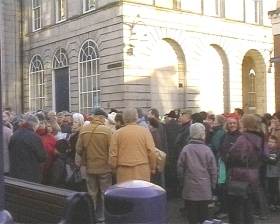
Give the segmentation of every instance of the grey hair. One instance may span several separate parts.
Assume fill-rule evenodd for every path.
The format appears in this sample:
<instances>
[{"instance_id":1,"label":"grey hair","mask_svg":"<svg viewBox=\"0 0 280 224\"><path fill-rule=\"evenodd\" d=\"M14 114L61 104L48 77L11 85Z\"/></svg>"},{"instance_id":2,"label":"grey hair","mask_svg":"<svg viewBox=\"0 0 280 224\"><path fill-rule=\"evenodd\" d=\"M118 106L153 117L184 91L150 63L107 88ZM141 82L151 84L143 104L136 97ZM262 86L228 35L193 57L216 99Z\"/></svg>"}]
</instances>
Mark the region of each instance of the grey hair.
<instances>
[{"instance_id":1,"label":"grey hair","mask_svg":"<svg viewBox=\"0 0 280 224\"><path fill-rule=\"evenodd\" d=\"M36 127L38 127L40 123L38 118L34 115L30 114L26 114L24 117L24 123L28 125L28 127L30 127L34 129L36 129Z\"/></svg>"},{"instance_id":2,"label":"grey hair","mask_svg":"<svg viewBox=\"0 0 280 224\"><path fill-rule=\"evenodd\" d=\"M124 123L127 124L136 122L138 118L138 114L136 109L134 108L127 108L123 111L123 115L122 113Z\"/></svg>"},{"instance_id":3,"label":"grey hair","mask_svg":"<svg viewBox=\"0 0 280 224\"><path fill-rule=\"evenodd\" d=\"M82 114L78 113L75 113L71 116L73 117L73 121L74 121L78 123L82 126L83 126L84 122L84 118Z\"/></svg>"}]
</instances>

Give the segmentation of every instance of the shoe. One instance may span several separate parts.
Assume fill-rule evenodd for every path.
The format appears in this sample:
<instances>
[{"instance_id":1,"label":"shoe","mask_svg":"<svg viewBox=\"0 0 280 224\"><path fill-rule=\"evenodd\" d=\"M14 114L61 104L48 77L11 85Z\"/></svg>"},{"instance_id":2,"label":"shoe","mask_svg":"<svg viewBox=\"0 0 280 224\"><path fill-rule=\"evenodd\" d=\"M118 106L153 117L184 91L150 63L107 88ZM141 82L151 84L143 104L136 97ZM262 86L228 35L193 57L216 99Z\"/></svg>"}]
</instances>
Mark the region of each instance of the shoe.
<instances>
[{"instance_id":1,"label":"shoe","mask_svg":"<svg viewBox=\"0 0 280 224\"><path fill-rule=\"evenodd\" d=\"M259 221L260 220L264 221L270 219L266 216L263 215L259 217Z\"/></svg>"},{"instance_id":2,"label":"shoe","mask_svg":"<svg viewBox=\"0 0 280 224\"><path fill-rule=\"evenodd\" d=\"M186 208L184 207L180 208L179 207L179 211L182 217L186 217Z\"/></svg>"},{"instance_id":3,"label":"shoe","mask_svg":"<svg viewBox=\"0 0 280 224\"><path fill-rule=\"evenodd\" d=\"M269 209L274 212L277 210L277 207L273 205L270 205Z\"/></svg>"},{"instance_id":4,"label":"shoe","mask_svg":"<svg viewBox=\"0 0 280 224\"><path fill-rule=\"evenodd\" d=\"M214 208L215 207L215 203L213 201L212 203L208 204L208 208Z\"/></svg>"},{"instance_id":5,"label":"shoe","mask_svg":"<svg viewBox=\"0 0 280 224\"><path fill-rule=\"evenodd\" d=\"M220 213L215 216L219 219L223 219L228 217L228 214L224 213Z\"/></svg>"}]
</instances>

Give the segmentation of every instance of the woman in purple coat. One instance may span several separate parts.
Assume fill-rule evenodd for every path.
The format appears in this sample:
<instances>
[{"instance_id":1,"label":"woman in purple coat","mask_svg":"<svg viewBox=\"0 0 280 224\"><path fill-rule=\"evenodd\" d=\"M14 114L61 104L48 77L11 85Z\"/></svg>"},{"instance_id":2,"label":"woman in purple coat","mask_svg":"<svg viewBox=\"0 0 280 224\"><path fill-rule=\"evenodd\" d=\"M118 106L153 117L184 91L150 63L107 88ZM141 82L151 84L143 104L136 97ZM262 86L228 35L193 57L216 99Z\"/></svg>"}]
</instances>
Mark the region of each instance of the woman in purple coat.
<instances>
[{"instance_id":1,"label":"woman in purple coat","mask_svg":"<svg viewBox=\"0 0 280 224\"><path fill-rule=\"evenodd\" d=\"M235 224L254 224L253 211L253 202L254 198L258 198L261 189L259 171L262 164L262 159L264 155L264 138L261 132L261 128L260 123L255 115L250 115L248 114L243 116L240 122L240 126L242 134L238 138L231 148L229 154L228 167L229 165L229 179L233 181L245 182L249 184L247 197L242 197L234 194L229 195L229 201L228 205L229 219L230 223Z\"/></svg>"},{"instance_id":2,"label":"woman in purple coat","mask_svg":"<svg viewBox=\"0 0 280 224\"><path fill-rule=\"evenodd\" d=\"M195 123L190 126L190 139L189 144L185 146L180 154L177 165L178 175L179 180L183 185L183 191L182 196L185 201L185 207L187 212L187 216L190 224L194 224L201 223L208 219L208 205L212 198L212 190L215 188L217 179L217 170L215 157L211 149L204 144L205 136L205 128L203 124L199 123Z\"/></svg>"}]
</instances>

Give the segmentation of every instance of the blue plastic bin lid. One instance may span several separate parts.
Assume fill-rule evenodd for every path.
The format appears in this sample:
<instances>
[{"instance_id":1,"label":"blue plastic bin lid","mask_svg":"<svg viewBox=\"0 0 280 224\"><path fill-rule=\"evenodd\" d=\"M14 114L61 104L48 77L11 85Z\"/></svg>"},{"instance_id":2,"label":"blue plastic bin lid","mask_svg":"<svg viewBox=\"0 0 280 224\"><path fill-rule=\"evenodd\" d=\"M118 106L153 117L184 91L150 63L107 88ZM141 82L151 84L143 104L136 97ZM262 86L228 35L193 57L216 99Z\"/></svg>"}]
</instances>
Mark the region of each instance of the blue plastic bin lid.
<instances>
[{"instance_id":1,"label":"blue plastic bin lid","mask_svg":"<svg viewBox=\"0 0 280 224\"><path fill-rule=\"evenodd\" d=\"M129 181L123 182L119 184L114 185L115 188L127 188L131 189L138 188L144 188L157 187L161 188L160 187L156 185L146 181L138 180L131 180L133 181Z\"/></svg>"},{"instance_id":2,"label":"blue plastic bin lid","mask_svg":"<svg viewBox=\"0 0 280 224\"><path fill-rule=\"evenodd\" d=\"M133 180L110 186L105 192L105 197L115 195L113 196L119 197L140 198L145 198L158 196L164 194L166 194L166 191L164 189L157 185L153 184L152 183L140 180Z\"/></svg>"}]
</instances>

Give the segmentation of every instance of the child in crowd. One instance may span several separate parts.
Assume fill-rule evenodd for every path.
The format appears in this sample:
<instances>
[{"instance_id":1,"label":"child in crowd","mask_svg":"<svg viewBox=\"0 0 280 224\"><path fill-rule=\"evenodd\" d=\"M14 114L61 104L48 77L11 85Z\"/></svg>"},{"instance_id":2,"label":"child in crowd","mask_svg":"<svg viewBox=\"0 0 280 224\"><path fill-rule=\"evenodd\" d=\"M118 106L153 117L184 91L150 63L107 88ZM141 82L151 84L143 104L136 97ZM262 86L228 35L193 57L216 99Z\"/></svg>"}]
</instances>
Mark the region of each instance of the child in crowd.
<instances>
[{"instance_id":1,"label":"child in crowd","mask_svg":"<svg viewBox=\"0 0 280 224\"><path fill-rule=\"evenodd\" d=\"M280 156L280 151L277 142L277 137L273 136L270 136L268 140L269 154L269 164L267 165L266 174L268 186L268 200L270 207L271 210L274 211L280 208L280 198L279 187L280 167L280 160L279 162Z\"/></svg>"}]
</instances>

